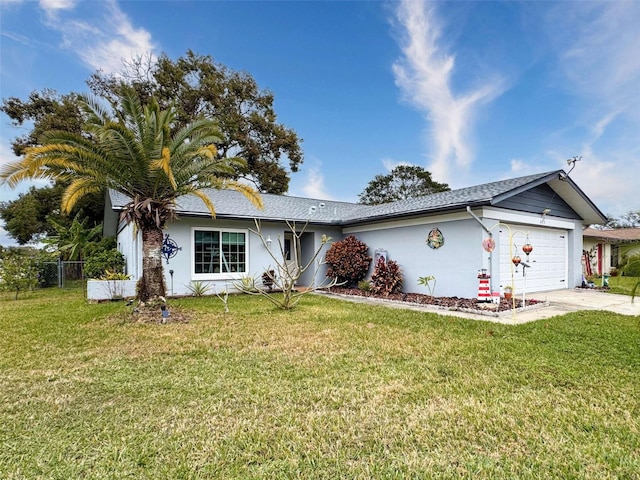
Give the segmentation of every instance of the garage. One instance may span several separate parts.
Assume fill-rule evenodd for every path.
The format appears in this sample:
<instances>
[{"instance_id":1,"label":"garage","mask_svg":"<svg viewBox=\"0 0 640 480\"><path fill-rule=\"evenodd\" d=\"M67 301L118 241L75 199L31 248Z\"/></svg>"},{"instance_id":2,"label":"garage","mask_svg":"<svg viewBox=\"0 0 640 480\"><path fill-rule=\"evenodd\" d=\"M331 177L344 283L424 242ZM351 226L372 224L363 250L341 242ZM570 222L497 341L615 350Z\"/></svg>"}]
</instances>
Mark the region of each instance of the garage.
<instances>
[{"instance_id":1,"label":"garage","mask_svg":"<svg viewBox=\"0 0 640 480\"><path fill-rule=\"evenodd\" d=\"M512 226L513 238L513 244L512 253L517 246L517 255L531 267L527 268L520 265L517 269L513 269L515 293L522 294L523 289L527 292L538 292L568 288L568 234L567 230L548 228L537 228ZM511 283L512 262L509 246L509 230L503 228L500 232L500 272L501 286L503 287ZM528 261L526 255L522 251L522 247L527 241L527 237L533 248ZM522 270L526 270L525 275Z\"/></svg>"}]
</instances>

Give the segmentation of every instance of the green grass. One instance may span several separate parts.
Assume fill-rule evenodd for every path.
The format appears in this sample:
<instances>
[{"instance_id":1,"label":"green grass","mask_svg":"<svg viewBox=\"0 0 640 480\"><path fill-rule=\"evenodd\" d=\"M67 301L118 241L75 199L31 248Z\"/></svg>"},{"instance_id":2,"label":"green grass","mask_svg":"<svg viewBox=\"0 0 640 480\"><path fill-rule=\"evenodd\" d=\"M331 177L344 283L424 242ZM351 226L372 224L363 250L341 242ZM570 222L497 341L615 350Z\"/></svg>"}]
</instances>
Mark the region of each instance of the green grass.
<instances>
[{"instance_id":1,"label":"green grass","mask_svg":"<svg viewBox=\"0 0 640 480\"><path fill-rule=\"evenodd\" d=\"M611 293L630 295L635 285L640 282L640 278L636 277L622 276L617 276L613 277L610 277L608 281Z\"/></svg>"},{"instance_id":2,"label":"green grass","mask_svg":"<svg viewBox=\"0 0 640 480\"><path fill-rule=\"evenodd\" d=\"M638 318L599 312L580 312L527 325L509 326L345 302L317 296L306 296L296 310L282 313L258 297L234 296L228 300L231 313L224 315L218 298L185 299L172 303L196 312L190 324L135 324L124 321L126 307L122 303L85 304L80 293L52 289L25 294L15 301L5 294L0 299L0 479L136 478L161 479L237 478L249 479L560 478L640 478L640 324Z\"/></svg>"}]
</instances>

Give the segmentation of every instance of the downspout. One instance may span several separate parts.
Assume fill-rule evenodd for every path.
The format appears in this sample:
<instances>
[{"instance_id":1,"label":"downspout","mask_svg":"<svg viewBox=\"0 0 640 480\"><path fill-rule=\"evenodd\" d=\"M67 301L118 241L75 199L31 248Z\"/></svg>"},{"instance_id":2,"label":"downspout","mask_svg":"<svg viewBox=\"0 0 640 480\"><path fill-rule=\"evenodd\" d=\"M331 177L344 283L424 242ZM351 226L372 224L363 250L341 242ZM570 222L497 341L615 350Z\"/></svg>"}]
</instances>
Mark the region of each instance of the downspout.
<instances>
[{"instance_id":1,"label":"downspout","mask_svg":"<svg viewBox=\"0 0 640 480\"><path fill-rule=\"evenodd\" d=\"M466 206L466 209L470 216L474 218L488 234L490 238L493 238L492 232L485 226L481 220L472 210L470 206ZM492 293L494 291L493 282L494 281L492 271L492 252L489 252L489 265L490 287Z\"/></svg>"}]
</instances>

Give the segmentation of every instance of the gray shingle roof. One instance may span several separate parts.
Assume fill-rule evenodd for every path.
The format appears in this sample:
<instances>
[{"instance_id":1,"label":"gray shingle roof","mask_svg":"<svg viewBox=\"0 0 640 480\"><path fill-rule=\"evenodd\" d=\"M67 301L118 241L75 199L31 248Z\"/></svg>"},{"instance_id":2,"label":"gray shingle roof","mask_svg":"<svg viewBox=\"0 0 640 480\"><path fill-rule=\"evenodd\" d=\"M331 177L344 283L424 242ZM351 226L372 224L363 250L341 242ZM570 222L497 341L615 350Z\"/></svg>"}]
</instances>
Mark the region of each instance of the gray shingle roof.
<instances>
[{"instance_id":1,"label":"gray shingle roof","mask_svg":"<svg viewBox=\"0 0 640 480\"><path fill-rule=\"evenodd\" d=\"M395 202L373 206L370 210L366 212L368 218L349 218L351 221L393 216L401 216L433 211L448 210L472 205L493 204L497 198L502 199L510 193L518 193L523 186L531 187L543 182L547 179L559 173L555 171L509 179L473 186Z\"/></svg>"},{"instance_id":2,"label":"gray shingle roof","mask_svg":"<svg viewBox=\"0 0 640 480\"><path fill-rule=\"evenodd\" d=\"M245 218L249 219L307 221L323 224L349 224L385 218L456 209L467 206L490 205L509 196L557 177L561 171L559 170L488 183L380 205L368 206L353 203L269 194L262 194L264 209L260 210L252 205L243 195L235 191L210 189L204 190L215 206L217 218ZM178 199L177 212L182 215L191 216L209 216L209 212L197 196L185 196ZM112 191L110 194L114 210L118 210L128 201L124 195Z\"/></svg>"}]
</instances>

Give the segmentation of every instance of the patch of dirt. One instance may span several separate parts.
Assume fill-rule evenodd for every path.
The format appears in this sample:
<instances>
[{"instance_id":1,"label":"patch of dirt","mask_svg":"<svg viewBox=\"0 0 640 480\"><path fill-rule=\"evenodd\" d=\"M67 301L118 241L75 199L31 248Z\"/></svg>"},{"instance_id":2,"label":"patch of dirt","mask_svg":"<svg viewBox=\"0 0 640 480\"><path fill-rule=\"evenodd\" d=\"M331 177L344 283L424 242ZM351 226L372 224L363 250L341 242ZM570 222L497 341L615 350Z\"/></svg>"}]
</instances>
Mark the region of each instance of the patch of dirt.
<instances>
[{"instance_id":1,"label":"patch of dirt","mask_svg":"<svg viewBox=\"0 0 640 480\"><path fill-rule=\"evenodd\" d=\"M477 310L479 314L486 312L492 304L491 303L481 302L474 298L446 297L437 297L424 294L414 293L401 293L385 296L363 291L357 288L333 287L328 292L340 295L350 295L409 303L421 305L432 305L450 310ZM512 300L501 298L498 307L491 310L500 312L511 310L513 306ZM536 305L541 302L534 299L526 299L526 306ZM521 299L516 298L515 305L517 309L523 307Z\"/></svg>"},{"instance_id":2,"label":"patch of dirt","mask_svg":"<svg viewBox=\"0 0 640 480\"><path fill-rule=\"evenodd\" d=\"M163 316L163 312L158 305L153 305L135 306L133 305L127 308L126 312L121 312L116 315L115 319L120 322L141 323L171 324L180 323L189 323L194 315L191 311L176 307L171 305L167 306L165 311L168 311L168 315Z\"/></svg>"}]
</instances>

